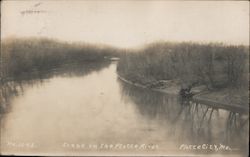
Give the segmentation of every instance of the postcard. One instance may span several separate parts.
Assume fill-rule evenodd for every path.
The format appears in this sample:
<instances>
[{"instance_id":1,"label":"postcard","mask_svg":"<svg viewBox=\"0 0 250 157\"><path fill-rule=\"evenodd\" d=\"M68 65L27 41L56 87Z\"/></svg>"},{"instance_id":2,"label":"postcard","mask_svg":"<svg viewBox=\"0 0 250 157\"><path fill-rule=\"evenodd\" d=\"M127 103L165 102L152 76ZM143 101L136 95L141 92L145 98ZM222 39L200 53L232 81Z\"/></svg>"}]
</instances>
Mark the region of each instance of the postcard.
<instances>
[{"instance_id":1,"label":"postcard","mask_svg":"<svg viewBox=\"0 0 250 157\"><path fill-rule=\"evenodd\" d=\"M71 156L221 156L244 157L249 155L249 1L201 1L123 0L119 1L107 0L79 0L75 1L57 0L2 0L1 5L1 44L0 67L0 155Z\"/></svg>"}]
</instances>

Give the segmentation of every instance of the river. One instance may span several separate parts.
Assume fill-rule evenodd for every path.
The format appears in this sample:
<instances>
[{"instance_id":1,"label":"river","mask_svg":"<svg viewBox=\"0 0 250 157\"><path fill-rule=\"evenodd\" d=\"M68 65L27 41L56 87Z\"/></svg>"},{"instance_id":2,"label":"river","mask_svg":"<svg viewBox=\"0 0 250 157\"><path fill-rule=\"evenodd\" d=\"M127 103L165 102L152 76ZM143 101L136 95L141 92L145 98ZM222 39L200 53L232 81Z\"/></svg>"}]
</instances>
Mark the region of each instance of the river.
<instances>
[{"instance_id":1,"label":"river","mask_svg":"<svg viewBox=\"0 0 250 157\"><path fill-rule=\"evenodd\" d=\"M21 87L17 86L18 94L12 97L10 103L10 108L2 119L1 126L1 152L5 154L70 155L97 155L100 153L109 155L126 154L124 155L139 154L137 155L148 154L160 155L167 154L213 154L225 154L243 155L248 149L248 139L245 137L248 136L248 126L239 129L238 120L243 118L224 110L208 108L204 105L190 104L180 104L178 97L169 96L165 94L135 87L125 83L117 78L116 69L116 61L97 70L95 69L88 70L83 68L73 73L66 72L53 74L41 79L31 80L21 83ZM214 146L210 149L210 145ZM217 146L220 150L216 150ZM189 145L192 145L190 150Z\"/></svg>"}]
</instances>

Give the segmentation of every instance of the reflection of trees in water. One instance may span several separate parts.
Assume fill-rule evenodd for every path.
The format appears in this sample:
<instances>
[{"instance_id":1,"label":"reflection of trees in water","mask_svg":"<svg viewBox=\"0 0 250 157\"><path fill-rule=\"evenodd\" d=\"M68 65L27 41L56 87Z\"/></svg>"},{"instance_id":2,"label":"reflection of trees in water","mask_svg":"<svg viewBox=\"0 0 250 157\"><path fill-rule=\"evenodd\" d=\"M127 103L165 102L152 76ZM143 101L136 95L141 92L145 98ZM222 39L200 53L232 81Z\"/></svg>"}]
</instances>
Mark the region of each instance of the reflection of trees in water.
<instances>
[{"instance_id":1,"label":"reflection of trees in water","mask_svg":"<svg viewBox=\"0 0 250 157\"><path fill-rule=\"evenodd\" d=\"M17 96L19 93L19 91L23 92L23 87L21 83L17 82L15 82L11 81L11 82L2 83L0 87L0 114L5 113L3 112L8 112L8 106L12 97L15 96Z\"/></svg>"},{"instance_id":2,"label":"reflection of trees in water","mask_svg":"<svg viewBox=\"0 0 250 157\"><path fill-rule=\"evenodd\" d=\"M81 64L82 65L76 64L72 64L64 65L59 68L55 69L51 69L50 71L35 71L31 73L25 73L18 77L9 79L5 79L4 81L0 82L0 114L4 113L9 111L11 106L9 104L11 103L12 97L17 96L20 94L23 94L24 90L24 86L29 86L34 87L32 86L42 85L45 81L49 81L46 79L51 78L57 76L67 77L82 76L90 74L90 73L95 71L97 72L109 66L111 62L107 61L102 61L104 62L89 62Z\"/></svg>"},{"instance_id":3,"label":"reflection of trees in water","mask_svg":"<svg viewBox=\"0 0 250 157\"><path fill-rule=\"evenodd\" d=\"M165 104L172 103L170 102L174 100L168 99L164 99L164 95L161 93L151 92L147 89L140 88L129 85L124 85L120 80L122 87L121 89L124 97L122 98L132 100L136 105L136 106L138 109L139 113L149 119L153 119L161 115L162 116L169 117L169 112L168 105L162 105ZM130 96L129 97L129 98L126 97Z\"/></svg>"},{"instance_id":4,"label":"reflection of trees in water","mask_svg":"<svg viewBox=\"0 0 250 157\"><path fill-rule=\"evenodd\" d=\"M249 141L248 142L249 136L249 115L243 115L238 113L230 112L228 115L227 121L226 122L226 126L225 139L227 143L235 143L236 140L240 145L241 143L241 147L245 147L246 151L248 149L248 145Z\"/></svg>"},{"instance_id":5,"label":"reflection of trees in water","mask_svg":"<svg viewBox=\"0 0 250 157\"><path fill-rule=\"evenodd\" d=\"M165 121L165 126L168 137L173 137L175 141L180 143L201 144L217 144L221 143L222 144L231 146L233 148L247 149L248 125L248 115L242 115L238 113L222 110L208 106L199 104L194 102L182 103L177 96L172 96L158 92L156 92L141 88L129 85L119 80L123 95L123 99L132 101L136 106L140 114L144 117L148 119L154 119L158 118L162 121Z\"/></svg>"},{"instance_id":6,"label":"reflection of trees in water","mask_svg":"<svg viewBox=\"0 0 250 157\"><path fill-rule=\"evenodd\" d=\"M39 79L43 79L50 78L54 76L63 76L67 77L76 76L83 76L88 74L94 71L98 71L102 69L102 68L109 67L107 66L111 63L108 61L103 61L99 62L84 62L81 64L66 64L56 68L52 68L48 71L49 70L41 71L34 71L30 73L23 73L12 79L15 81L23 81Z\"/></svg>"}]
</instances>

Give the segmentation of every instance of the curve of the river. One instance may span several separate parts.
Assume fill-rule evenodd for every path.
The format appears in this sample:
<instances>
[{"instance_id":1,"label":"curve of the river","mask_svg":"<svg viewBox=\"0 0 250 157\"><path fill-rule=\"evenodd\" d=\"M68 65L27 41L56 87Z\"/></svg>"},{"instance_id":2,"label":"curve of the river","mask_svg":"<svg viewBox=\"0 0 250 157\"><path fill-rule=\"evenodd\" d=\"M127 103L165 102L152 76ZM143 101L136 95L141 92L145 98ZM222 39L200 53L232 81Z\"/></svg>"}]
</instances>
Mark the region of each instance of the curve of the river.
<instances>
[{"instance_id":1,"label":"curve of the river","mask_svg":"<svg viewBox=\"0 0 250 157\"><path fill-rule=\"evenodd\" d=\"M134 87L119 80L116 73L116 63L111 63L110 65L98 71L93 71L87 74L69 75L63 74L50 77L42 80L31 83L23 83L21 92L10 100L11 110L2 118L1 129L1 152L4 154L35 154L44 155L48 154L61 155L85 155L89 154L94 155L100 153L105 154L124 154L128 155L135 154L152 154L165 155L169 154L204 153L231 153L240 154L246 151L248 142L245 138L247 134L248 128L242 128L239 132L238 124L242 118L222 110L212 110L202 105L181 105L177 97L170 96L160 93ZM201 150L194 149L188 150L184 150L185 146L190 145L205 145L229 146L230 150L212 150L208 148ZM236 120L231 122L231 119Z\"/></svg>"}]
</instances>

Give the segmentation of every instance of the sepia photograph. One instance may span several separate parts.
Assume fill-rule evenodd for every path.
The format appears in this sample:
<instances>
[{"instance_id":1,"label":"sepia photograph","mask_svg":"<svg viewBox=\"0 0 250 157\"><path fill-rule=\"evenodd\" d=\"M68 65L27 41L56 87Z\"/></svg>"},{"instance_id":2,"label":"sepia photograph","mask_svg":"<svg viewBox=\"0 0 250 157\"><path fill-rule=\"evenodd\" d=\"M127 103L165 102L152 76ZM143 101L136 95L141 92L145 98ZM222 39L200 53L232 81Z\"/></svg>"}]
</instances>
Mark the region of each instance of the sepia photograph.
<instances>
[{"instance_id":1,"label":"sepia photograph","mask_svg":"<svg viewBox=\"0 0 250 157\"><path fill-rule=\"evenodd\" d=\"M0 79L0 155L29 156L165 156L234 157L249 157L249 15L249 1L219 1L159 0L32 0L1 0L1 8Z\"/></svg>"}]
</instances>

